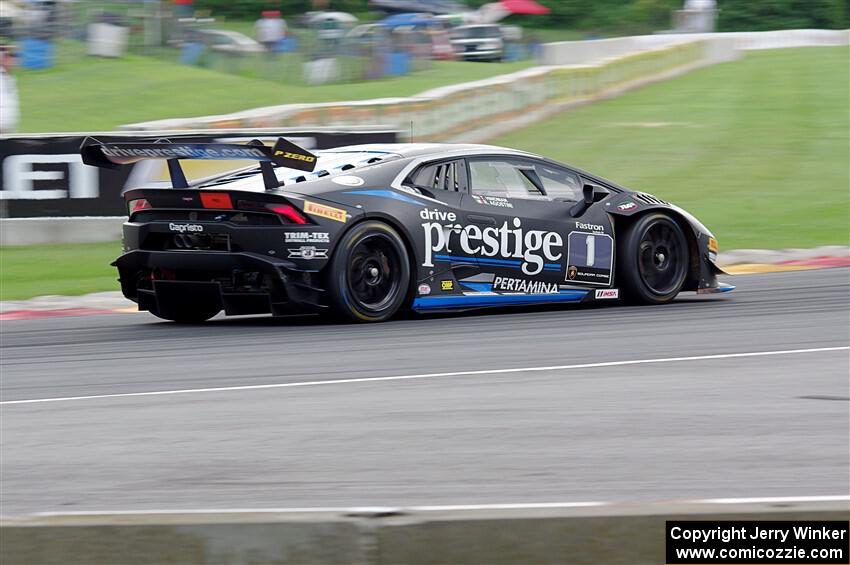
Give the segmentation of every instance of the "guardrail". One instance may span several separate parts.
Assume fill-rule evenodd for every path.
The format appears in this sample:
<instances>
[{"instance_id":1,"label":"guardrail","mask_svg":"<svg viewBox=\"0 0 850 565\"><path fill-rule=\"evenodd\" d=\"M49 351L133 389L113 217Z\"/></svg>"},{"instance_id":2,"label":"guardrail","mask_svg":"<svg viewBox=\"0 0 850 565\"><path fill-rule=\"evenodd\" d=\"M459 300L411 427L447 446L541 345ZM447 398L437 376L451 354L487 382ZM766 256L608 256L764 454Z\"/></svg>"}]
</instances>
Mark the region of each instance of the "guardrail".
<instances>
[{"instance_id":1,"label":"guardrail","mask_svg":"<svg viewBox=\"0 0 850 565\"><path fill-rule=\"evenodd\" d=\"M5 518L0 521L0 561L5 565L37 563L44 565L73 563L102 564L194 563L358 564L401 563L416 565L455 563L486 563L492 565L524 563L619 564L657 564L665 562L665 520L847 520L848 497L806 497L757 501L712 500L671 503L625 504L594 503L444 507L349 509L319 509L312 511L243 510L59 514L20 518Z\"/></svg>"}]
</instances>

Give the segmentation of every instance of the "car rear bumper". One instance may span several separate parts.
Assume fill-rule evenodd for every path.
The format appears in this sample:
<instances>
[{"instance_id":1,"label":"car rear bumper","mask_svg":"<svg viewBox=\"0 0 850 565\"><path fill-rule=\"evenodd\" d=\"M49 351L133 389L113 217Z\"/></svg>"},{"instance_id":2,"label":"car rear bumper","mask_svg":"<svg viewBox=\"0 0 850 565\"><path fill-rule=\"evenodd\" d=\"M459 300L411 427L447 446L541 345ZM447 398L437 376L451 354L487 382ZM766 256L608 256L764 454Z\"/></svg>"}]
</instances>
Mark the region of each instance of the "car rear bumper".
<instances>
[{"instance_id":1,"label":"car rear bumper","mask_svg":"<svg viewBox=\"0 0 850 565\"><path fill-rule=\"evenodd\" d=\"M323 290L317 286L317 273L309 273L297 270L292 262L246 252L153 251L135 250L124 254L112 264L119 270L119 279L124 296L138 303L140 310L164 311L178 304L196 303L213 308L217 307L229 315L269 313L279 315L324 310Z\"/></svg>"}]
</instances>

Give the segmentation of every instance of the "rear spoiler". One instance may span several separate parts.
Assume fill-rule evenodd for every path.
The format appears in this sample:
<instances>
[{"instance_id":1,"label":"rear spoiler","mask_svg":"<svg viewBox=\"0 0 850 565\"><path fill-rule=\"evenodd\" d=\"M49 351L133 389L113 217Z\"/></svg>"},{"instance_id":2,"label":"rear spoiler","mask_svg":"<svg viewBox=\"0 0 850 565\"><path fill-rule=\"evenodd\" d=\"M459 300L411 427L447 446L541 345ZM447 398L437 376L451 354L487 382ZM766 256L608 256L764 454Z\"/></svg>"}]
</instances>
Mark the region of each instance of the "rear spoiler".
<instances>
[{"instance_id":1,"label":"rear spoiler","mask_svg":"<svg viewBox=\"0 0 850 565\"><path fill-rule=\"evenodd\" d=\"M315 169L317 159L315 155L283 138L279 138L273 147L268 147L258 140L254 140L245 145L220 143L188 143L163 139L153 142L102 142L89 136L83 142L80 148L83 164L106 168L114 168L148 159L166 160L173 188L188 188L188 182L178 161L183 159L196 160L259 160L266 190L273 190L281 186L273 170L274 165L310 172Z\"/></svg>"}]
</instances>

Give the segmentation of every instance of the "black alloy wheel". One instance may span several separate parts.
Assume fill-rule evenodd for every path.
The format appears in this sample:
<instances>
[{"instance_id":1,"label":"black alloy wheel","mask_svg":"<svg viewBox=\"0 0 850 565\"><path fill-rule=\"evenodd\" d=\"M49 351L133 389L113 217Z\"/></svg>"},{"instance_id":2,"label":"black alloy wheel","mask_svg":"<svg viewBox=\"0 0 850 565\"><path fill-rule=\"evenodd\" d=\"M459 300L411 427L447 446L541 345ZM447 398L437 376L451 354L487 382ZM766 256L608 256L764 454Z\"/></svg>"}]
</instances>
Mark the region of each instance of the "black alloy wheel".
<instances>
[{"instance_id":1,"label":"black alloy wheel","mask_svg":"<svg viewBox=\"0 0 850 565\"><path fill-rule=\"evenodd\" d=\"M642 217L626 228L618 254L619 277L625 284L623 290L626 298L634 302L648 304L660 304L672 301L681 290L685 282L689 266L689 252L687 239L680 225L673 219L665 214L653 213Z\"/></svg>"},{"instance_id":2,"label":"black alloy wheel","mask_svg":"<svg viewBox=\"0 0 850 565\"><path fill-rule=\"evenodd\" d=\"M386 224L376 221L367 221L356 226L344 235L338 246L330 265L329 290L334 311L353 321L370 322L387 320L397 312L409 295L411 275L409 258L403 241L396 231Z\"/></svg>"}]
</instances>

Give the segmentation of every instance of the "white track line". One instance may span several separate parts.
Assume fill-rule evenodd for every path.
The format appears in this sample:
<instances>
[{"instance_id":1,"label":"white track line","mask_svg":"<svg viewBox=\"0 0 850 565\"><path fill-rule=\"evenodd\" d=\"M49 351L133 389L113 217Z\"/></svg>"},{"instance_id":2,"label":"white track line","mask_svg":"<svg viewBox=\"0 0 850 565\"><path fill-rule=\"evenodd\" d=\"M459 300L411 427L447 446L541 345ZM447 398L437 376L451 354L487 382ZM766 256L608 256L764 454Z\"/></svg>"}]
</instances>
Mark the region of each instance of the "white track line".
<instances>
[{"instance_id":1,"label":"white track line","mask_svg":"<svg viewBox=\"0 0 850 565\"><path fill-rule=\"evenodd\" d=\"M454 505L406 506L375 506L329 507L275 508L183 509L142 510L94 511L44 512L32 514L36 516L92 516L105 515L198 514L293 513L313 513L372 514L407 512L418 511L425 512L438 511L471 510L530 509L597 507L610 505L612 503L596 501L582 502L522 503L510 503Z\"/></svg>"},{"instance_id":2,"label":"white track line","mask_svg":"<svg viewBox=\"0 0 850 565\"><path fill-rule=\"evenodd\" d=\"M800 496L796 497L772 497L750 498L725 498L698 500L692 502L703 504L738 504L761 503L780 503L813 502L850 501L850 496Z\"/></svg>"},{"instance_id":3,"label":"white track line","mask_svg":"<svg viewBox=\"0 0 850 565\"><path fill-rule=\"evenodd\" d=\"M372 377L251 385L139 392L66 397L2 401L0 405L9 405L101 399L217 392L242 391L298 387L408 380L450 377L488 375L546 371L584 369L635 365L698 361L798 354L850 350L850 346L786 350L720 354L695 356L589 363L568 365L501 369L478 370L379 377Z\"/></svg>"},{"instance_id":4,"label":"white track line","mask_svg":"<svg viewBox=\"0 0 850 565\"><path fill-rule=\"evenodd\" d=\"M727 504L783 503L828 502L850 502L850 495L830 496L765 497L759 498L730 498L639 502L618 501L614 502L593 501L581 502L500 503L490 504L403 506L319 507L285 508L172 509L78 511L60 512L40 512L32 515L43 517L68 516L146 515L213 514L297 513L381 514L385 513L496 510L577 508L627 505L631 507L642 504L649 505Z\"/></svg>"}]
</instances>

